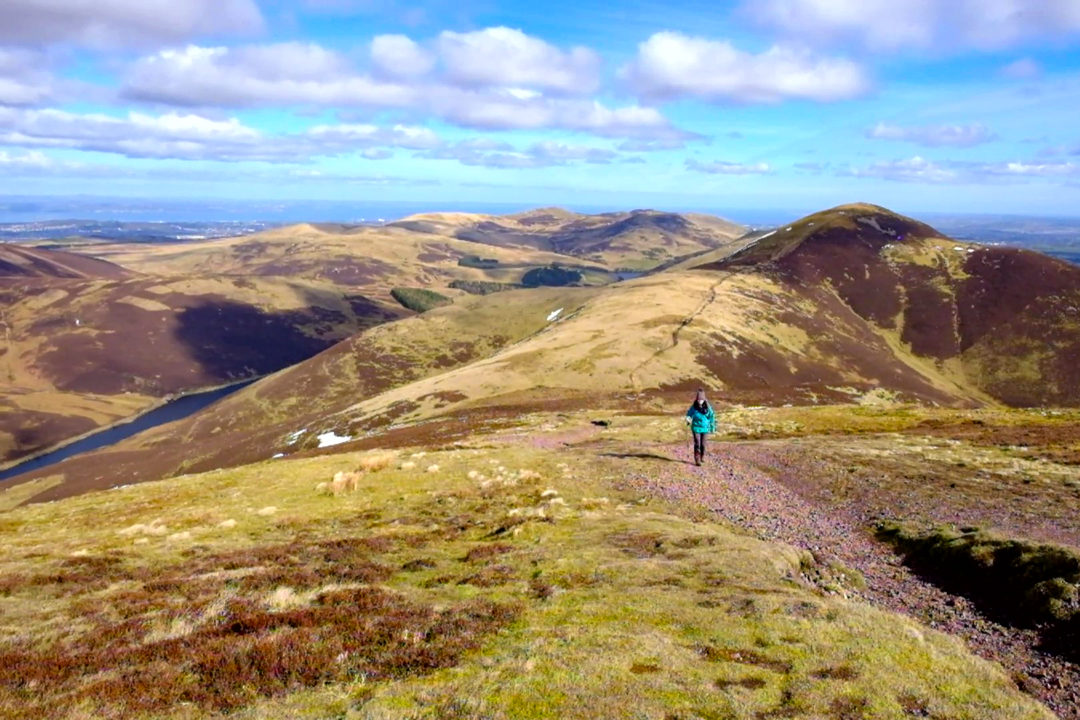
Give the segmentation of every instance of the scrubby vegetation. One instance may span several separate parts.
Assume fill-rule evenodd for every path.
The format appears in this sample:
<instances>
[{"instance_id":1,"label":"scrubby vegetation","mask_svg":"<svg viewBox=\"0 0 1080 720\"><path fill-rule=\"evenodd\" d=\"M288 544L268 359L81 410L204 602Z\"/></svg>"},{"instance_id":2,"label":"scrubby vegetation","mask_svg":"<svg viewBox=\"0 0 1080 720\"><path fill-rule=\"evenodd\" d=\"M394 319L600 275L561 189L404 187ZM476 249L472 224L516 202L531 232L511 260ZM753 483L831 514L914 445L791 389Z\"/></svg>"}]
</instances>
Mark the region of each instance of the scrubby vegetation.
<instances>
[{"instance_id":1,"label":"scrubby vegetation","mask_svg":"<svg viewBox=\"0 0 1080 720\"><path fill-rule=\"evenodd\" d=\"M471 294L478 295L485 295L519 288L522 286L509 283L505 283L489 281L455 280L449 284L449 287L462 290Z\"/></svg>"},{"instance_id":2,"label":"scrubby vegetation","mask_svg":"<svg viewBox=\"0 0 1080 720\"><path fill-rule=\"evenodd\" d=\"M901 618L818 592L798 579L812 559L788 547L763 542L716 525L672 516L605 481L628 461L577 453L527 450L495 444L485 447L344 454L260 464L17 509L2 516L0 663L0 715L7 717L189 718L222 711L238 717L670 717L905 717L911 707L929 716L972 720L1050 717L1035 702L1017 692L1003 672L970 656L960 643ZM339 473L349 473L355 491L333 495L315 489Z\"/></svg>"},{"instance_id":3,"label":"scrubby vegetation","mask_svg":"<svg viewBox=\"0 0 1080 720\"><path fill-rule=\"evenodd\" d=\"M580 272L552 265L545 268L535 268L525 273L520 282L527 287L552 286L566 286L581 282L583 276Z\"/></svg>"},{"instance_id":4,"label":"scrubby vegetation","mask_svg":"<svg viewBox=\"0 0 1080 720\"><path fill-rule=\"evenodd\" d=\"M876 529L879 538L889 541L905 554L906 562L944 587L968 596L989 611L1021 626L1039 626L1075 659L1080 659L1080 550L1056 545L1000 537L982 530L942 527L922 531L896 522L881 522Z\"/></svg>"},{"instance_id":5,"label":"scrubby vegetation","mask_svg":"<svg viewBox=\"0 0 1080 720\"><path fill-rule=\"evenodd\" d=\"M409 310L421 313L433 308L451 303L450 298L436 292L427 289L398 287L391 290L392 297Z\"/></svg>"}]
</instances>

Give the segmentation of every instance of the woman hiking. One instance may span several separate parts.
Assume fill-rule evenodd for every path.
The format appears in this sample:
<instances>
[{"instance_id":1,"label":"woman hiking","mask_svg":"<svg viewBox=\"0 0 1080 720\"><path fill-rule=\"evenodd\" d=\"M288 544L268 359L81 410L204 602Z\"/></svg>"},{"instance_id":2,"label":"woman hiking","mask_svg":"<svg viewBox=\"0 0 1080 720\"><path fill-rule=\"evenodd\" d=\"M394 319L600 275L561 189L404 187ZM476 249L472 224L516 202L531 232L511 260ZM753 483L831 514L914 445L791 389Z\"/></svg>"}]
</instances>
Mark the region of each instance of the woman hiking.
<instances>
[{"instance_id":1,"label":"woman hiking","mask_svg":"<svg viewBox=\"0 0 1080 720\"><path fill-rule=\"evenodd\" d=\"M699 388L694 401L686 413L686 421L693 434L695 465L701 466L705 455L705 439L707 434L715 432L715 417L713 409L706 400L704 390Z\"/></svg>"}]
</instances>

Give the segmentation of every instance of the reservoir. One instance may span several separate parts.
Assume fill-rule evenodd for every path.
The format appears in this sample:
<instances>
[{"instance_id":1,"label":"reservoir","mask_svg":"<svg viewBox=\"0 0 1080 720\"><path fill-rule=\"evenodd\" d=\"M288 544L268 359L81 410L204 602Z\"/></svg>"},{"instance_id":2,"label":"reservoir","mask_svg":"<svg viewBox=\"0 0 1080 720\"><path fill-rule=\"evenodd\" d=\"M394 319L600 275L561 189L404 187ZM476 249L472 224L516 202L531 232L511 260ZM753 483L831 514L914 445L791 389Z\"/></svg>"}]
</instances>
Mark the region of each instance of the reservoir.
<instances>
[{"instance_id":1,"label":"reservoir","mask_svg":"<svg viewBox=\"0 0 1080 720\"><path fill-rule=\"evenodd\" d=\"M251 384L255 380L248 380L202 392L184 395L143 414L128 422L105 429L47 453L24 461L0 472L0 481L14 477L23 473L44 468L73 456L108 446L148 429L170 422L182 419Z\"/></svg>"}]
</instances>

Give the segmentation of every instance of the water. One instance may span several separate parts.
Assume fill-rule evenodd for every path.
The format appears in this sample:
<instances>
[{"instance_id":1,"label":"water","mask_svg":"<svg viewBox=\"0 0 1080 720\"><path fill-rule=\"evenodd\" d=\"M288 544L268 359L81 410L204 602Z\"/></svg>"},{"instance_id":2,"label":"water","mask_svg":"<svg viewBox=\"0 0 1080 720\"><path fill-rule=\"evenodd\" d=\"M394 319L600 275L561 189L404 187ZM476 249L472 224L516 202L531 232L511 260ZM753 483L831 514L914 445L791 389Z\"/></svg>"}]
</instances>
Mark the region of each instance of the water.
<instances>
[{"instance_id":1,"label":"water","mask_svg":"<svg viewBox=\"0 0 1080 720\"><path fill-rule=\"evenodd\" d=\"M212 390L182 396L142 415L130 422L106 429L48 453L25 461L0 472L0 480L5 480L27 472L47 467L74 456L111 445L145 430L170 422L182 419L251 384L255 380L250 380Z\"/></svg>"}]
</instances>

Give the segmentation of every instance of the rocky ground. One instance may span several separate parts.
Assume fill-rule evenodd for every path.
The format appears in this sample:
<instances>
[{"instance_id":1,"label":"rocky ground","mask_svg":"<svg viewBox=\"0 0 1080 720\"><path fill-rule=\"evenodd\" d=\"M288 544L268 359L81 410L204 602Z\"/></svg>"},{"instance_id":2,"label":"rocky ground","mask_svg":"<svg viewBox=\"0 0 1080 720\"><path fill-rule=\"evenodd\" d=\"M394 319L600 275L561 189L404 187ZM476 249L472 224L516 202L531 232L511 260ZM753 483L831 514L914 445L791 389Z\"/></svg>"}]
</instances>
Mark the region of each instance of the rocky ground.
<instances>
[{"instance_id":1,"label":"rocky ground","mask_svg":"<svg viewBox=\"0 0 1080 720\"><path fill-rule=\"evenodd\" d=\"M865 508L851 504L828 505L799 490L803 478L822 462L805 453L793 455L759 443L715 444L703 467L692 466L690 445L665 445L635 449L636 457L654 456L656 472L627 474L625 485L697 512L703 509L764 539L779 541L810 551L826 571L813 579L829 591L858 597L877 606L912 616L930 627L962 637L974 652L1007 668L1021 689L1037 697L1065 720L1080 720L1080 666L1041 650L1036 632L1004 626L984 616L968 599L944 591L911 572L891 548L873 538L868 529L873 520ZM844 573L842 567L857 569L865 582Z\"/></svg>"}]
</instances>

